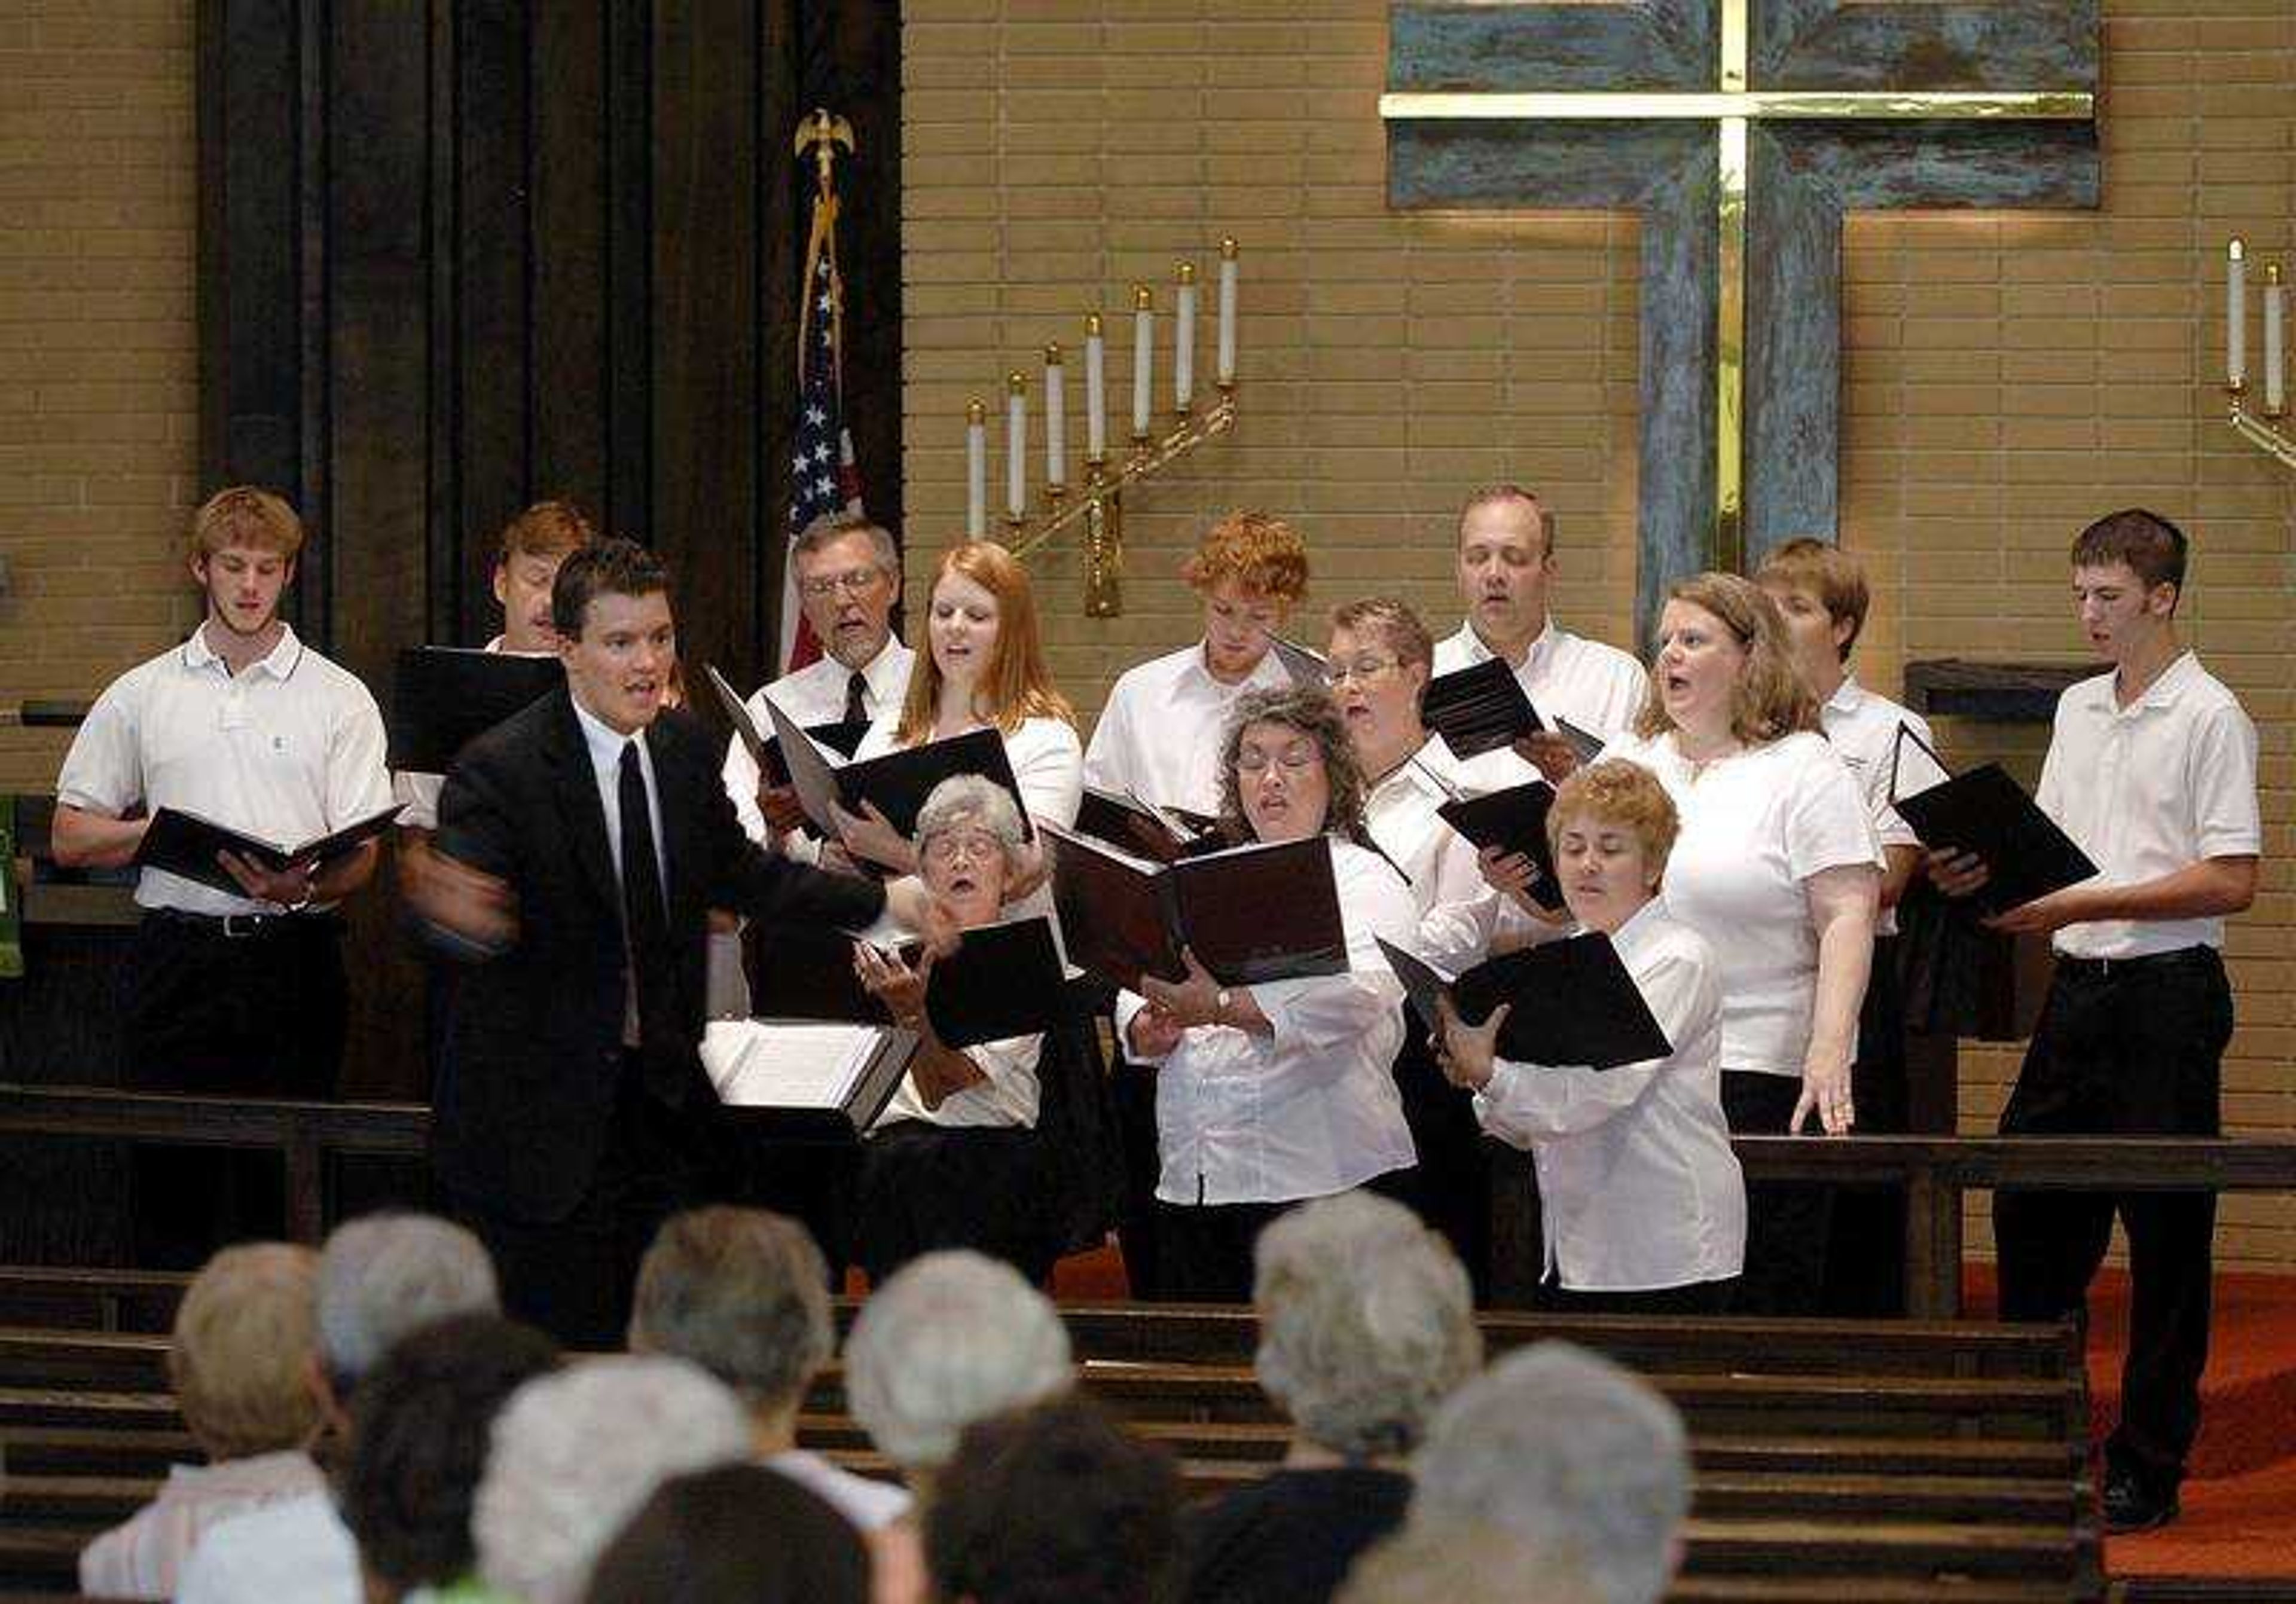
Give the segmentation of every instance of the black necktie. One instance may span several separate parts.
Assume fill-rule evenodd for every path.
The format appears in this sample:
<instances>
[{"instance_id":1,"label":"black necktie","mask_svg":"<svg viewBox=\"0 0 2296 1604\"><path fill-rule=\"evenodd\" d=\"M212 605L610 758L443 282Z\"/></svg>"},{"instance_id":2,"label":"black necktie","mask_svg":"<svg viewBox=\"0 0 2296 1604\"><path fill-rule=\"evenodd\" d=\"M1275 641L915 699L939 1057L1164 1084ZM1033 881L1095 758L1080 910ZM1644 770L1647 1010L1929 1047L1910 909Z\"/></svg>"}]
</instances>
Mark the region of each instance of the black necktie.
<instances>
[{"instance_id":1,"label":"black necktie","mask_svg":"<svg viewBox=\"0 0 2296 1604\"><path fill-rule=\"evenodd\" d=\"M672 1108L683 1105L688 1090L687 1054L679 1027L676 982L668 918L641 756L636 741L626 743L619 761L619 798L623 912L639 1021L639 1049L647 1088Z\"/></svg>"},{"instance_id":2,"label":"black necktie","mask_svg":"<svg viewBox=\"0 0 2296 1604\"><path fill-rule=\"evenodd\" d=\"M865 696L868 687L865 675L857 669L849 674L847 690L844 719L849 724L866 723L868 717L865 702Z\"/></svg>"}]
</instances>

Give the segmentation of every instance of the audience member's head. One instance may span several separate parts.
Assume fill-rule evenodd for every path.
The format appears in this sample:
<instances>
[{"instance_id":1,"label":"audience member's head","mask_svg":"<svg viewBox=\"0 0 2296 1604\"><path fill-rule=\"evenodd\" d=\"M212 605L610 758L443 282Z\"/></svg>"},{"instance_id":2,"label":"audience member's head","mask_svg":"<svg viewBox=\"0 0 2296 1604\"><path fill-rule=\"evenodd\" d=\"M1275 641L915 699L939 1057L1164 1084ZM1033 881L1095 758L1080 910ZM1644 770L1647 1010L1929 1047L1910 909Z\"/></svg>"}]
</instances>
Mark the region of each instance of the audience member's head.
<instances>
[{"instance_id":1,"label":"audience member's head","mask_svg":"<svg viewBox=\"0 0 2296 1604\"><path fill-rule=\"evenodd\" d=\"M278 1243L253 1243L225 1248L209 1260L187 1289L176 1314L168 1354L168 1373L187 1427L211 1459L224 1461L308 1446L321 1426L320 1408L308 1381L316 1349L313 1292L318 1260L308 1248Z\"/></svg>"},{"instance_id":2,"label":"audience member's head","mask_svg":"<svg viewBox=\"0 0 2296 1604\"><path fill-rule=\"evenodd\" d=\"M1647 1383L1627 1370L1570 1344L1549 1341L1515 1351L1458 1389L1435 1413L1414 1463L1417 1485L1411 1517L1488 1521L1541 1545L1574 1551L1604 1604L1649 1604L1662 1595L1679 1558L1679 1529L1689 1506L1690 1468L1685 1432L1675 1408Z\"/></svg>"},{"instance_id":3,"label":"audience member's head","mask_svg":"<svg viewBox=\"0 0 2296 1604\"><path fill-rule=\"evenodd\" d=\"M1163 1597L1174 1545L1180 1482L1168 1453L1128 1434L1090 1399L1074 1395L987 1420L967 1428L925 1518L926 1559L938 1598L979 1604L1148 1604Z\"/></svg>"},{"instance_id":4,"label":"audience member's head","mask_svg":"<svg viewBox=\"0 0 2296 1604\"><path fill-rule=\"evenodd\" d=\"M737 1396L714 1379L685 1362L661 1357L618 1355L593 1359L528 1382L514 1394L495 1420L490 1454L475 1498L472 1522L481 1577L488 1585L529 1604L571 1604L582 1595L596 1557L662 1481L682 1472L741 1460L749 1453L750 1423Z\"/></svg>"},{"instance_id":5,"label":"audience member's head","mask_svg":"<svg viewBox=\"0 0 2296 1604\"><path fill-rule=\"evenodd\" d=\"M1605 1604L1569 1551L1538 1543L1488 1522L1434 1518L1412 1522L1363 1554L1333 1599L1333 1604Z\"/></svg>"},{"instance_id":6,"label":"audience member's head","mask_svg":"<svg viewBox=\"0 0 2296 1604\"><path fill-rule=\"evenodd\" d=\"M755 1209L714 1207L677 1215L662 1225L640 1265L629 1334L633 1352L668 1354L697 1364L737 1393L760 1427L774 1429L777 1441L759 1445L767 1452L789 1444L780 1440L808 1385L835 1350L824 1259L804 1227L783 1216Z\"/></svg>"},{"instance_id":7,"label":"audience member's head","mask_svg":"<svg viewBox=\"0 0 2296 1604\"><path fill-rule=\"evenodd\" d=\"M401 1338L434 1322L458 1314L498 1313L499 1297L494 1265L478 1238L461 1226L427 1214L385 1212L349 1221L331 1233L320 1255L316 1298L321 1354L338 1405L347 1403L357 1386Z\"/></svg>"},{"instance_id":8,"label":"audience member's head","mask_svg":"<svg viewBox=\"0 0 2296 1604\"><path fill-rule=\"evenodd\" d=\"M1446 1242L1401 1204L1359 1191L1321 1199L1291 1210L1267 1227L1256 1241L1254 1295L1261 1330L1256 1362L1261 1386L1292 1419L1305 1440L1352 1461L1400 1456L1415 1448L1435 1405L1480 1366L1482 1349L1468 1276Z\"/></svg>"},{"instance_id":9,"label":"audience member's head","mask_svg":"<svg viewBox=\"0 0 2296 1604\"><path fill-rule=\"evenodd\" d=\"M1051 1302L1009 1265L970 1250L930 1253L908 1263L872 1294L854 1322L845 1352L850 1410L879 1448L899 1465L913 1484L929 1479L954 1453L959 1434L974 1420L1046 1398L1072 1386L1074 1372L1069 1336Z\"/></svg>"},{"instance_id":10,"label":"audience member's head","mask_svg":"<svg viewBox=\"0 0 2296 1604\"><path fill-rule=\"evenodd\" d=\"M871 1596L871 1563L862 1540L847 1521L816 1494L774 1471L751 1464L731 1464L678 1476L661 1484L595 1561L586 1592L586 1604L865 1604Z\"/></svg>"},{"instance_id":11,"label":"audience member's head","mask_svg":"<svg viewBox=\"0 0 2296 1604\"><path fill-rule=\"evenodd\" d=\"M357 1541L373 1600L376 1595L395 1598L419 1587L443 1588L470 1576L476 1561L470 1524L473 1496L487 1460L493 1420L506 1399L525 1382L556 1367L559 1354L551 1338L493 1314L473 1313L432 1322L398 1342L361 1383L353 1407L352 1448L337 1488L342 1518Z\"/></svg>"}]
</instances>

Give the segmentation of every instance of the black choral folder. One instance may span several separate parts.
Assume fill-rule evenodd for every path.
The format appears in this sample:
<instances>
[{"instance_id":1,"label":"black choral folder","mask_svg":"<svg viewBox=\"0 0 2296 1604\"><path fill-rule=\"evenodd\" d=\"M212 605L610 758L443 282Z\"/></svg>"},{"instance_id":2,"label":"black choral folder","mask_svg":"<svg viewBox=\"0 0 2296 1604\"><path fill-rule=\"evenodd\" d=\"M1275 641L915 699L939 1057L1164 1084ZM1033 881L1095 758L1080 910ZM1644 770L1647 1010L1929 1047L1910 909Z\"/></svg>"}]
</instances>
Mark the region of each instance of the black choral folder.
<instances>
[{"instance_id":1,"label":"black choral folder","mask_svg":"<svg viewBox=\"0 0 2296 1604\"><path fill-rule=\"evenodd\" d=\"M1509 665L1503 659L1494 658L1431 679L1423 696L1423 723L1442 736L1455 756L1463 760L1511 746L1515 740L1546 727Z\"/></svg>"},{"instance_id":2,"label":"black choral folder","mask_svg":"<svg viewBox=\"0 0 2296 1604\"><path fill-rule=\"evenodd\" d=\"M744 1125L783 1140L841 1142L857 1136L873 1125L895 1093L920 1043L914 1032L884 1026L768 1019L739 1025L741 1050L729 1060L721 1049L727 1037L714 1025L704 1038L701 1058L721 1103Z\"/></svg>"},{"instance_id":3,"label":"black choral folder","mask_svg":"<svg viewBox=\"0 0 2296 1604\"><path fill-rule=\"evenodd\" d=\"M1065 969L1048 918L1037 916L964 930L957 949L935 962L927 978L925 1010L938 1040L955 1049L1046 1031L1058 1021L1064 1005ZM919 957L913 950L906 959L914 967Z\"/></svg>"},{"instance_id":4,"label":"black choral folder","mask_svg":"<svg viewBox=\"0 0 2296 1604\"><path fill-rule=\"evenodd\" d=\"M1342 973L1348 967L1347 943L1327 838L1230 847L1159 866L1086 837L1046 824L1043 831L1056 840L1054 878L1056 903L1070 960L1135 992L1144 974L1177 981L1185 977L1178 949L1185 945L1223 986L1246 986L1283 978Z\"/></svg>"},{"instance_id":5,"label":"black choral folder","mask_svg":"<svg viewBox=\"0 0 2296 1604\"><path fill-rule=\"evenodd\" d=\"M1546 829L1547 817L1555 795L1553 787L1538 779L1483 796L1455 798L1438 806L1438 815L1479 848L1495 847L1504 854L1523 853L1529 855L1539 875L1530 892L1541 907L1552 910L1563 904Z\"/></svg>"},{"instance_id":6,"label":"black choral folder","mask_svg":"<svg viewBox=\"0 0 2296 1604\"><path fill-rule=\"evenodd\" d=\"M217 859L217 851L230 849L276 872L299 861L326 862L380 835L396 821L404 805L395 804L331 833L290 847L243 832L188 811L162 806L152 816L134 858L138 866L164 871L240 897L246 892Z\"/></svg>"},{"instance_id":7,"label":"black choral folder","mask_svg":"<svg viewBox=\"0 0 2296 1604\"><path fill-rule=\"evenodd\" d=\"M794 790L811 824L826 839L837 836L831 804L858 814L865 800L874 804L905 839L914 836L917 814L933 789L947 778L966 773L980 774L1004 789L1013 799L1024 833L1034 833L1029 814L1014 777L1001 734L996 729L982 729L889 752L868 759L840 764L816 738L793 723L768 697L767 705Z\"/></svg>"},{"instance_id":8,"label":"black choral folder","mask_svg":"<svg viewBox=\"0 0 2296 1604\"><path fill-rule=\"evenodd\" d=\"M392 699L389 764L393 770L422 773L447 773L463 745L566 683L562 664L556 656L531 656L453 647L420 646L402 649L398 657Z\"/></svg>"},{"instance_id":9,"label":"black choral folder","mask_svg":"<svg viewBox=\"0 0 2296 1604\"><path fill-rule=\"evenodd\" d=\"M1293 685L1307 688L1326 687L1331 681L1327 659L1311 649L1281 635L1270 634L1270 648Z\"/></svg>"},{"instance_id":10,"label":"black choral folder","mask_svg":"<svg viewBox=\"0 0 2296 1604\"><path fill-rule=\"evenodd\" d=\"M1519 1063L1608 1068L1669 1056L1674 1050L1607 934L1589 932L1489 959L1452 980L1416 956L1381 939L1380 945L1419 1017L1433 1035L1441 1031L1436 999L1448 995L1463 1020L1479 1025L1501 1003L1513 1004L1496 1043L1497 1056Z\"/></svg>"},{"instance_id":11,"label":"black choral folder","mask_svg":"<svg viewBox=\"0 0 2296 1604\"><path fill-rule=\"evenodd\" d=\"M1174 811L1158 808L1128 792L1110 791L1086 784L1083 790L1076 825L1078 831L1158 863L1168 863L1186 855L1206 831Z\"/></svg>"},{"instance_id":12,"label":"black choral folder","mask_svg":"<svg viewBox=\"0 0 2296 1604\"><path fill-rule=\"evenodd\" d=\"M706 674L735 733L768 782L777 789L791 784L789 769L782 756L780 737L761 731L742 700L714 665L704 665ZM869 719L835 721L802 727L822 747L843 758L849 758L870 727Z\"/></svg>"},{"instance_id":13,"label":"black choral folder","mask_svg":"<svg viewBox=\"0 0 2296 1604\"><path fill-rule=\"evenodd\" d=\"M1971 852L1984 861L1990 872L1987 883L1964 900L1988 917L2095 876L2096 866L2003 767L1994 762L1948 778L1928 789L1901 797L1894 795L1899 753L1909 740L1944 772L1937 754L1901 723L1892 750L1890 779L1892 805L1928 849Z\"/></svg>"}]
</instances>

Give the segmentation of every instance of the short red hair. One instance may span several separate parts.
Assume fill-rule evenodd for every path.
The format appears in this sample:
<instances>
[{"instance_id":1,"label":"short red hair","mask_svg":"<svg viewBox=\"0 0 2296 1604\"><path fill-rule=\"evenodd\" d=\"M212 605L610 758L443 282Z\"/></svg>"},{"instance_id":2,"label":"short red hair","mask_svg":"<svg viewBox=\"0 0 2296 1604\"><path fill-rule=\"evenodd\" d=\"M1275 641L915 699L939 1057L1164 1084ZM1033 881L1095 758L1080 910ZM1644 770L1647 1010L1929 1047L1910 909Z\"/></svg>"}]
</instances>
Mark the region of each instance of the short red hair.
<instances>
[{"instance_id":1,"label":"short red hair","mask_svg":"<svg viewBox=\"0 0 2296 1604\"><path fill-rule=\"evenodd\" d=\"M1303 541L1285 522L1262 512L1236 510L1220 520L1207 531L1199 547L1182 565L1181 577L1201 593L1232 580L1246 591L1289 603L1297 603L1306 590L1309 571Z\"/></svg>"}]
</instances>

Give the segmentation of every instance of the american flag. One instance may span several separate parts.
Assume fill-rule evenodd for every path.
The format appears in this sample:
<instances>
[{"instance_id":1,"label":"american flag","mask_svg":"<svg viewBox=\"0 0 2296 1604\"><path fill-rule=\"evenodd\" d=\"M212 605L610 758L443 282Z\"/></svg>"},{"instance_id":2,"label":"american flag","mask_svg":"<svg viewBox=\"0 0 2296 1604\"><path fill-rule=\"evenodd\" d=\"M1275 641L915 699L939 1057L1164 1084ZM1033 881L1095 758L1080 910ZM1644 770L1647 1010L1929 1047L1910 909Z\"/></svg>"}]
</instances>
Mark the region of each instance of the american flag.
<instances>
[{"instance_id":1,"label":"american flag","mask_svg":"<svg viewBox=\"0 0 2296 1604\"><path fill-rule=\"evenodd\" d=\"M816 196L804 282L805 306L800 322L800 406L789 461L792 476L789 532L792 538L816 517L841 511L861 511L861 485L849 433L844 427L841 389L842 282L836 265L835 195ZM799 598L793 561L785 557L779 656L784 674L820 658L822 647L804 616Z\"/></svg>"}]
</instances>

